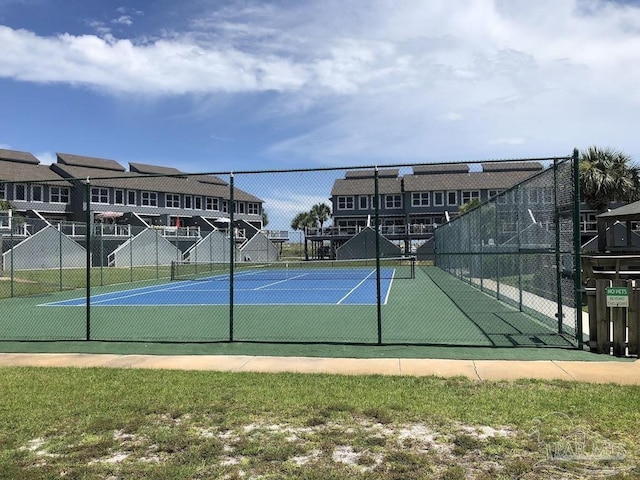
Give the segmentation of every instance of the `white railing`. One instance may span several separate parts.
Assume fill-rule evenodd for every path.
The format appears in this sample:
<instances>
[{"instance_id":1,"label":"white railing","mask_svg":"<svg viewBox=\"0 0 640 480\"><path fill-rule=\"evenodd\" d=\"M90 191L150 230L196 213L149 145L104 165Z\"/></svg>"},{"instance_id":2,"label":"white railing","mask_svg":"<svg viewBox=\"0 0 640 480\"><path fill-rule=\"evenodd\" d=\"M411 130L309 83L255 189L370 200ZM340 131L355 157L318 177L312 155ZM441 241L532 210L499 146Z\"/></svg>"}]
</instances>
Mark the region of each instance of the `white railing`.
<instances>
[{"instance_id":1,"label":"white railing","mask_svg":"<svg viewBox=\"0 0 640 480\"><path fill-rule=\"evenodd\" d=\"M407 233L414 235L426 235L433 234L435 225L429 224L411 224L409 225L381 225L380 230L383 235L403 235ZM333 226L322 228L314 227L305 229L306 236L351 236L355 235L363 230L366 226Z\"/></svg>"},{"instance_id":2,"label":"white railing","mask_svg":"<svg viewBox=\"0 0 640 480\"><path fill-rule=\"evenodd\" d=\"M288 240L289 238L289 232L285 230L262 230L262 233L266 235L268 239L279 240Z\"/></svg>"},{"instance_id":3,"label":"white railing","mask_svg":"<svg viewBox=\"0 0 640 480\"><path fill-rule=\"evenodd\" d=\"M160 232L163 237L187 237L192 238L201 236L201 232L200 227L192 227L158 226L153 227L156 231Z\"/></svg>"}]
</instances>

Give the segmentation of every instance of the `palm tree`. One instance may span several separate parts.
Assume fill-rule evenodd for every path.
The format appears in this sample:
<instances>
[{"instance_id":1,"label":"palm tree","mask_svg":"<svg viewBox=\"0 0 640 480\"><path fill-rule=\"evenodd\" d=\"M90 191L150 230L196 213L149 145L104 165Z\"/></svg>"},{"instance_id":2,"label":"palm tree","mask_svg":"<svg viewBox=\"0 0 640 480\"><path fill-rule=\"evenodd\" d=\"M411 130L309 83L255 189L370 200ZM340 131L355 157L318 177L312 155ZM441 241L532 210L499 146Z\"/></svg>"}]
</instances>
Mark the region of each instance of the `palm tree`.
<instances>
[{"instance_id":1,"label":"palm tree","mask_svg":"<svg viewBox=\"0 0 640 480\"><path fill-rule=\"evenodd\" d=\"M263 228L266 227L269 222L268 214L267 213L263 208L261 216L262 218L262 226Z\"/></svg>"},{"instance_id":2,"label":"palm tree","mask_svg":"<svg viewBox=\"0 0 640 480\"><path fill-rule=\"evenodd\" d=\"M327 204L323 203L319 203L312 206L310 213L314 215L318 222L321 230L322 230L324 222L326 222L331 215L331 208Z\"/></svg>"},{"instance_id":3,"label":"palm tree","mask_svg":"<svg viewBox=\"0 0 640 480\"><path fill-rule=\"evenodd\" d=\"M291 227L294 230L304 230L310 227L316 227L318 223L317 222L317 218L309 212L301 212L292 220Z\"/></svg>"},{"instance_id":4,"label":"palm tree","mask_svg":"<svg viewBox=\"0 0 640 480\"><path fill-rule=\"evenodd\" d=\"M620 151L592 146L585 151L580 153L579 163L581 192L584 202L592 209L599 213L603 213L611 202L632 202L640 199L640 182L639 175L640 169L636 166L631 164L631 157Z\"/></svg>"}]
</instances>

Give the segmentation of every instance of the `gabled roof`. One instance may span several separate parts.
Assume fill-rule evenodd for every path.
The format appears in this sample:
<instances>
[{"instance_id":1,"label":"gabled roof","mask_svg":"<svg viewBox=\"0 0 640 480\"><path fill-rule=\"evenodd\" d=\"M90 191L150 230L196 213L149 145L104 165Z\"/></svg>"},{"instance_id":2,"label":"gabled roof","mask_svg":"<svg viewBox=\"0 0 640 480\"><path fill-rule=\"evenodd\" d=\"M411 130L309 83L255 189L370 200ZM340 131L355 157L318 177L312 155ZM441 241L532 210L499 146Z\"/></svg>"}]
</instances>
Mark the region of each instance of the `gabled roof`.
<instances>
[{"instance_id":1,"label":"gabled roof","mask_svg":"<svg viewBox=\"0 0 640 480\"><path fill-rule=\"evenodd\" d=\"M30 153L0 149L0 180L11 182L21 182L32 181L45 183L48 182L58 181L57 185L70 185L65 181L61 181L62 177L51 170L48 165L41 165L38 159Z\"/></svg>"},{"instance_id":2,"label":"gabled roof","mask_svg":"<svg viewBox=\"0 0 640 480\"><path fill-rule=\"evenodd\" d=\"M367 170L351 170L346 172L345 177L346 179L367 178L375 178L375 169L369 169ZM398 177L399 169L378 169L378 178L394 178Z\"/></svg>"},{"instance_id":3,"label":"gabled roof","mask_svg":"<svg viewBox=\"0 0 640 480\"><path fill-rule=\"evenodd\" d=\"M495 162L491 163L481 163L483 172L494 172L517 171L541 171L544 167L538 162Z\"/></svg>"},{"instance_id":4,"label":"gabled roof","mask_svg":"<svg viewBox=\"0 0 640 480\"><path fill-rule=\"evenodd\" d=\"M15 151L13 150L0 149L0 160L10 161L12 162L32 164L38 165L41 162L34 156L28 152Z\"/></svg>"},{"instance_id":5,"label":"gabled roof","mask_svg":"<svg viewBox=\"0 0 640 480\"><path fill-rule=\"evenodd\" d=\"M464 190L507 189L531 177L535 173L532 171L493 171L489 172L452 173L447 175L435 174L405 175L404 180L404 185L405 191L427 191Z\"/></svg>"},{"instance_id":6,"label":"gabled roof","mask_svg":"<svg viewBox=\"0 0 640 480\"><path fill-rule=\"evenodd\" d=\"M145 191L151 191L168 193L185 194L223 198L229 198L229 186L223 183L204 183L198 175L189 176L188 174L178 177L158 177L140 173L120 171L108 171L98 168L70 165L63 163L52 164L53 169L61 175L68 178L83 179L89 178L92 186L107 187ZM234 199L239 201L262 202L262 200L238 188L234 188Z\"/></svg>"},{"instance_id":7,"label":"gabled roof","mask_svg":"<svg viewBox=\"0 0 640 480\"><path fill-rule=\"evenodd\" d=\"M601 218L615 220L619 220L640 219L640 201L638 201L633 203L625 205L621 207L597 215L597 218Z\"/></svg>"},{"instance_id":8,"label":"gabled roof","mask_svg":"<svg viewBox=\"0 0 640 480\"><path fill-rule=\"evenodd\" d=\"M465 164L452 164L442 165L435 164L431 165L427 165L413 166L413 174L438 174L461 173L468 173L470 169L469 165Z\"/></svg>"},{"instance_id":9,"label":"gabled roof","mask_svg":"<svg viewBox=\"0 0 640 480\"><path fill-rule=\"evenodd\" d=\"M57 153L57 163L73 166L113 171L118 171L123 172L127 170L120 164L114 160L91 157L81 156L63 153Z\"/></svg>"},{"instance_id":10,"label":"gabled roof","mask_svg":"<svg viewBox=\"0 0 640 480\"><path fill-rule=\"evenodd\" d=\"M332 196L341 195L373 195L375 190L375 180L372 176L371 178L363 178L337 179L334 183L331 193ZM379 194L387 194L402 193L402 180L399 178L378 178L378 186Z\"/></svg>"},{"instance_id":11,"label":"gabled roof","mask_svg":"<svg viewBox=\"0 0 640 480\"><path fill-rule=\"evenodd\" d=\"M183 173L179 170L175 168L162 166L152 165L139 163L129 162L130 170L132 172L144 174L176 175Z\"/></svg>"},{"instance_id":12,"label":"gabled roof","mask_svg":"<svg viewBox=\"0 0 640 480\"><path fill-rule=\"evenodd\" d=\"M194 177L201 182L206 184L219 185L228 186L229 184L223 180L218 177L211 175L203 175L201 176L199 175Z\"/></svg>"}]
</instances>

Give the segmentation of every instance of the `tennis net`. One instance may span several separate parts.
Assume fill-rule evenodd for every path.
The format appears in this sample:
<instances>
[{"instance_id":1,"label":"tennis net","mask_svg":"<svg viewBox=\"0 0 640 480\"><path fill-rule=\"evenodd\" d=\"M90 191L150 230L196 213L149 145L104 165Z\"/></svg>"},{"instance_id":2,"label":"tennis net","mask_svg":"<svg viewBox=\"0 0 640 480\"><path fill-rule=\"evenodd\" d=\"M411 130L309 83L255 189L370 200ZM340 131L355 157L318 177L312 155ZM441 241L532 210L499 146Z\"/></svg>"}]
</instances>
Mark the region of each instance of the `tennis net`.
<instances>
[{"instance_id":1,"label":"tennis net","mask_svg":"<svg viewBox=\"0 0 640 480\"><path fill-rule=\"evenodd\" d=\"M298 280L307 281L341 279L376 279L376 259L357 259L355 260L322 260L300 261L281 261L266 263L236 262L234 266L234 280ZM226 262L183 262L173 261L171 267L171 280L176 281L185 280L228 281L230 273L230 264ZM380 277L384 279L410 279L415 278L415 257L401 257L397 258L386 258L380 259Z\"/></svg>"}]
</instances>

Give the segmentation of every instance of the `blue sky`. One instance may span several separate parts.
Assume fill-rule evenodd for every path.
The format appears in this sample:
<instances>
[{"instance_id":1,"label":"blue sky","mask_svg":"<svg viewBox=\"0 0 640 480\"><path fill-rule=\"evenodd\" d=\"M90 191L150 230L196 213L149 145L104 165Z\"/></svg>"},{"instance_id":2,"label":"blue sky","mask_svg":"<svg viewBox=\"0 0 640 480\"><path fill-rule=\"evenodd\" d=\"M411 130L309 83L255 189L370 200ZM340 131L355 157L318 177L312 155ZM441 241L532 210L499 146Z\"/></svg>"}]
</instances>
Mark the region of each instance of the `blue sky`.
<instances>
[{"instance_id":1,"label":"blue sky","mask_svg":"<svg viewBox=\"0 0 640 480\"><path fill-rule=\"evenodd\" d=\"M28 151L49 164L59 152L177 167L188 172L294 168L569 155L574 147L609 146L623 150L640 163L640 3L636 1L566 0L418 0L232 1L208 0L174 1L0 0L0 148ZM329 196L325 186L309 185L309 198L280 197L275 200L296 206Z\"/></svg>"}]
</instances>

